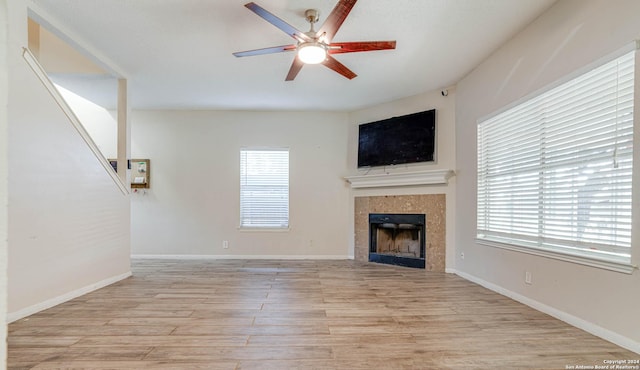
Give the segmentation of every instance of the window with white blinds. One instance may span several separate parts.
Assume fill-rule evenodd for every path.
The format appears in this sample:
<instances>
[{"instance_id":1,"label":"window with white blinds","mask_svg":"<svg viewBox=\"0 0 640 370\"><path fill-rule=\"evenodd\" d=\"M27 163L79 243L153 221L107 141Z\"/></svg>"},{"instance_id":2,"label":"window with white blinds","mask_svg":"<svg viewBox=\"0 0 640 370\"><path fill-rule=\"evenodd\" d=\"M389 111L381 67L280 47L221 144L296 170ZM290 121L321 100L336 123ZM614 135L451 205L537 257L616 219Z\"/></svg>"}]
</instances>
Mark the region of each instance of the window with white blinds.
<instances>
[{"instance_id":1,"label":"window with white blinds","mask_svg":"<svg viewBox=\"0 0 640 370\"><path fill-rule=\"evenodd\" d=\"M494 242L617 263L630 263L631 237L634 76L634 52L630 52L593 70L479 123L477 127L477 236L480 241Z\"/></svg>"},{"instance_id":2,"label":"window with white blinds","mask_svg":"<svg viewBox=\"0 0 640 370\"><path fill-rule=\"evenodd\" d=\"M266 150L242 149L240 153L240 228L259 228L286 229L289 225L289 150Z\"/></svg>"}]
</instances>

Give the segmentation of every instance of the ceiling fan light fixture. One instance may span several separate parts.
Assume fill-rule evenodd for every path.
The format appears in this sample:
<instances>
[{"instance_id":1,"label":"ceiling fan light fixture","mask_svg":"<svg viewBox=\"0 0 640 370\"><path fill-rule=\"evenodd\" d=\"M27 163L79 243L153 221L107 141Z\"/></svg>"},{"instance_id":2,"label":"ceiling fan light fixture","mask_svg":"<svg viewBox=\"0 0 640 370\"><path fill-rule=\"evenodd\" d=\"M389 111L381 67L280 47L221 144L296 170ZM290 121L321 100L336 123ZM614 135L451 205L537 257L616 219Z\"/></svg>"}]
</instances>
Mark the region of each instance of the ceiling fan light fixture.
<instances>
[{"instance_id":1,"label":"ceiling fan light fixture","mask_svg":"<svg viewBox=\"0 0 640 370\"><path fill-rule=\"evenodd\" d=\"M321 63L326 59L327 53L327 48L324 44L317 42L304 42L299 45L297 53L298 57L303 63L308 64L317 64Z\"/></svg>"},{"instance_id":2,"label":"ceiling fan light fixture","mask_svg":"<svg viewBox=\"0 0 640 370\"><path fill-rule=\"evenodd\" d=\"M297 41L293 44L271 47L232 53L237 57L241 57L295 51L296 55L287 75L284 81L293 81L299 72L305 64L321 64L350 80L357 76L354 72L334 58L333 54L338 54L395 49L396 41L365 41L332 43L333 38L358 0L337 0L337 3L318 31L314 31L314 24L318 22L319 12L315 9L307 9L304 14L305 18L310 25L310 31L303 32L292 26L252 1L244 6Z\"/></svg>"}]
</instances>

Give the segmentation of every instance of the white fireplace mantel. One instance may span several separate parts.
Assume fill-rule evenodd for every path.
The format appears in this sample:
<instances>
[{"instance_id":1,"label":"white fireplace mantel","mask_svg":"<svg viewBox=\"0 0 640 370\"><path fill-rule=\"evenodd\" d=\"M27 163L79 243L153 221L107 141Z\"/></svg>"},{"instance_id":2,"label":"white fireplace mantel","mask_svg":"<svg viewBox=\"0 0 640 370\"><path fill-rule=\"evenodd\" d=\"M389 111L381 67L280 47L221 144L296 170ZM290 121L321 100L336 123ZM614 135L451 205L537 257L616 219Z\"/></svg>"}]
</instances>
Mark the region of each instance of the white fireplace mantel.
<instances>
[{"instance_id":1,"label":"white fireplace mantel","mask_svg":"<svg viewBox=\"0 0 640 370\"><path fill-rule=\"evenodd\" d=\"M437 185L448 184L448 179L456 174L452 170L445 169L443 170L430 170L410 172L404 172L364 175L348 176L344 179L349 182L354 189L361 188L394 187L424 185Z\"/></svg>"}]
</instances>

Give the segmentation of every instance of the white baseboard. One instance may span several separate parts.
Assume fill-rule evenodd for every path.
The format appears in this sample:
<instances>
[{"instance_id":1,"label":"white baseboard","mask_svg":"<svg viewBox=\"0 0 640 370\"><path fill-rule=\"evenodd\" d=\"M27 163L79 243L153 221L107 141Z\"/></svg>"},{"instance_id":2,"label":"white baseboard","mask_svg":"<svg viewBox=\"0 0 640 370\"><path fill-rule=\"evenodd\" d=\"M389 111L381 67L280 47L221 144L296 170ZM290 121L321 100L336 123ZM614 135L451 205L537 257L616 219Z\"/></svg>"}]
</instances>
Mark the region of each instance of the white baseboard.
<instances>
[{"instance_id":1,"label":"white baseboard","mask_svg":"<svg viewBox=\"0 0 640 370\"><path fill-rule=\"evenodd\" d=\"M129 270L129 272L108 278L98 282L47 300L25 308L17 311L13 312L7 314L7 322L10 323L52 307L104 287L129 277L133 274Z\"/></svg>"},{"instance_id":2,"label":"white baseboard","mask_svg":"<svg viewBox=\"0 0 640 370\"><path fill-rule=\"evenodd\" d=\"M478 284L484 287L549 315L610 342L634 352L640 354L640 343L629 338L572 315L565 312L504 288L469 274L452 269L448 269L448 272L454 273L459 276L465 279Z\"/></svg>"},{"instance_id":3,"label":"white baseboard","mask_svg":"<svg viewBox=\"0 0 640 370\"><path fill-rule=\"evenodd\" d=\"M186 260L227 260L232 259L249 260L346 260L350 257L346 255L193 255L189 254L185 255L169 255L147 254L130 255L132 259L161 259L168 260L166 259Z\"/></svg>"}]
</instances>

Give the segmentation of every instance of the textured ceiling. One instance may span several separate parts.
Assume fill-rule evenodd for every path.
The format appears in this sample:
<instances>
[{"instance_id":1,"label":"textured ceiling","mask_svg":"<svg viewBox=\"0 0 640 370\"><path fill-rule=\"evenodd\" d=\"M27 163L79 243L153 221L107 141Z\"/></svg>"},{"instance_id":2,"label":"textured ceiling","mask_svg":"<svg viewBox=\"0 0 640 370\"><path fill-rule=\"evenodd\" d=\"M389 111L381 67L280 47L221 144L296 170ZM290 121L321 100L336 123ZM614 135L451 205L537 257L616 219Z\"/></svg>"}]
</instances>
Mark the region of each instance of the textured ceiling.
<instances>
[{"instance_id":1,"label":"textured ceiling","mask_svg":"<svg viewBox=\"0 0 640 370\"><path fill-rule=\"evenodd\" d=\"M71 38L79 39L111 60L129 79L131 101L134 108L280 110L326 110L349 111L453 85L504 43L551 5L553 0L359 0L335 37L333 41L397 40L396 50L341 54L335 57L359 76L349 80L321 65L306 65L292 83L284 80L295 54L286 53L240 58L233 57L232 52L293 43L291 38L244 7L244 0L33 0L33 11L54 25L62 25ZM320 25L338 0L255 0L258 4L302 31L309 30L303 15L305 9L315 8L320 10ZM109 86L114 85L90 78L57 76L57 82L79 91L103 105L112 105L114 94L92 91L92 86Z\"/></svg>"}]
</instances>

